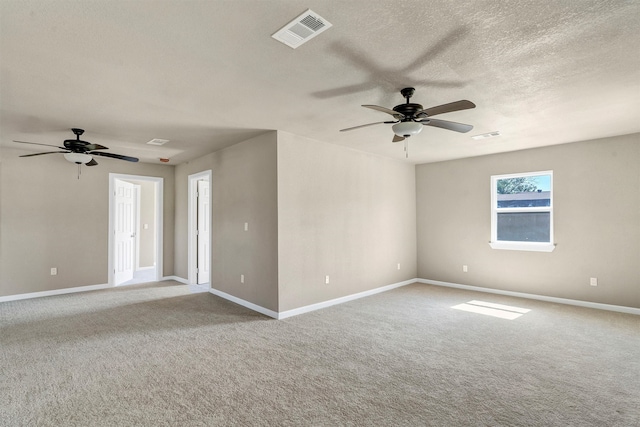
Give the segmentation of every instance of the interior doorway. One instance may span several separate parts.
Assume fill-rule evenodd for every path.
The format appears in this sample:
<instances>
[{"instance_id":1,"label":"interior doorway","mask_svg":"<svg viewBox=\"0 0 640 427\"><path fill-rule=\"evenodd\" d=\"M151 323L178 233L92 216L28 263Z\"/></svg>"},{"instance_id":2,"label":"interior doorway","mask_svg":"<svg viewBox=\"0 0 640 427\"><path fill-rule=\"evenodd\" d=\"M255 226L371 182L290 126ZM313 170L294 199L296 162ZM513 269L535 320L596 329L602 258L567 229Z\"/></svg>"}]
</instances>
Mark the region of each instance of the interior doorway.
<instances>
[{"instance_id":1,"label":"interior doorway","mask_svg":"<svg viewBox=\"0 0 640 427\"><path fill-rule=\"evenodd\" d=\"M211 242L211 170L208 170L188 176L188 283L194 285L206 285L210 288Z\"/></svg>"},{"instance_id":2,"label":"interior doorway","mask_svg":"<svg viewBox=\"0 0 640 427\"><path fill-rule=\"evenodd\" d=\"M109 246L108 279L111 286L158 281L162 278L162 234L163 178L133 175L109 174Z\"/></svg>"}]
</instances>

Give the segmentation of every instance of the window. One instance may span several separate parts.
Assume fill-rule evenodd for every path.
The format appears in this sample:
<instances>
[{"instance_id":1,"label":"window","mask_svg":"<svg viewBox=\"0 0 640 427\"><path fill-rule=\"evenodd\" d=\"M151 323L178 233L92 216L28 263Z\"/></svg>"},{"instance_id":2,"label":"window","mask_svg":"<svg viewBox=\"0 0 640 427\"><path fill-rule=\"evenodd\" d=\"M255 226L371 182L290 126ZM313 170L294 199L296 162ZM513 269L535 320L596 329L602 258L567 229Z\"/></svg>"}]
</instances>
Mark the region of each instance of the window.
<instances>
[{"instance_id":1,"label":"window","mask_svg":"<svg viewBox=\"0 0 640 427\"><path fill-rule=\"evenodd\" d=\"M554 250L553 237L553 218L552 171L491 176L491 248L498 249L541 251L550 252Z\"/></svg>"}]
</instances>

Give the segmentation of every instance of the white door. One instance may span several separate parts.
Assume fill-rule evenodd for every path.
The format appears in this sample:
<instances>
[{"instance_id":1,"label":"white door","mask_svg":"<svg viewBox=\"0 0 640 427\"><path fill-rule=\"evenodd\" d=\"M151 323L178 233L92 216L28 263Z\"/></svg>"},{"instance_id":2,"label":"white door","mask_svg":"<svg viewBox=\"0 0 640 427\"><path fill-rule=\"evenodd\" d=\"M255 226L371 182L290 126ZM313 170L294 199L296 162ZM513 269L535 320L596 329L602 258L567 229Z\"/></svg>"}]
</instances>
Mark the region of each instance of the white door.
<instances>
[{"instance_id":1,"label":"white door","mask_svg":"<svg viewBox=\"0 0 640 427\"><path fill-rule=\"evenodd\" d=\"M135 233L134 210L134 185L130 183L115 179L115 227L114 234L115 238L114 269L114 282L116 286L133 278L134 264L134 251Z\"/></svg>"},{"instance_id":2,"label":"white door","mask_svg":"<svg viewBox=\"0 0 640 427\"><path fill-rule=\"evenodd\" d=\"M209 182L205 180L198 180L197 185L198 202L197 207L197 250L198 254L197 259L197 284L209 283L210 279L210 257L211 259L209 244L210 246L210 225L211 221L210 212L210 207Z\"/></svg>"}]
</instances>

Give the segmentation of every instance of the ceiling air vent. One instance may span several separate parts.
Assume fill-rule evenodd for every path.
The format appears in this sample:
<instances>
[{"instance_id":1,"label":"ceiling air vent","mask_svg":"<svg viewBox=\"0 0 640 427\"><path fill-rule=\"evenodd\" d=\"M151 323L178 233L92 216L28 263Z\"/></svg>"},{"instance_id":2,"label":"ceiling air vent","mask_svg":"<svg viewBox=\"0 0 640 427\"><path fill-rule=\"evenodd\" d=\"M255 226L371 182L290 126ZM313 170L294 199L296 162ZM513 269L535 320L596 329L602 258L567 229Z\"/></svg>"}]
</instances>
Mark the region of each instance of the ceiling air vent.
<instances>
[{"instance_id":1,"label":"ceiling air vent","mask_svg":"<svg viewBox=\"0 0 640 427\"><path fill-rule=\"evenodd\" d=\"M149 141L148 140L147 144L152 145L160 146L165 144L170 141L169 140L161 139L153 139Z\"/></svg>"},{"instance_id":2,"label":"ceiling air vent","mask_svg":"<svg viewBox=\"0 0 640 427\"><path fill-rule=\"evenodd\" d=\"M491 132L479 135L472 136L471 138L475 140L479 140L491 138L495 137L500 136L500 132L498 131L495 131Z\"/></svg>"},{"instance_id":3,"label":"ceiling air vent","mask_svg":"<svg viewBox=\"0 0 640 427\"><path fill-rule=\"evenodd\" d=\"M317 14L309 9L271 36L275 39L294 49L305 43L314 37L331 27L333 25Z\"/></svg>"}]
</instances>

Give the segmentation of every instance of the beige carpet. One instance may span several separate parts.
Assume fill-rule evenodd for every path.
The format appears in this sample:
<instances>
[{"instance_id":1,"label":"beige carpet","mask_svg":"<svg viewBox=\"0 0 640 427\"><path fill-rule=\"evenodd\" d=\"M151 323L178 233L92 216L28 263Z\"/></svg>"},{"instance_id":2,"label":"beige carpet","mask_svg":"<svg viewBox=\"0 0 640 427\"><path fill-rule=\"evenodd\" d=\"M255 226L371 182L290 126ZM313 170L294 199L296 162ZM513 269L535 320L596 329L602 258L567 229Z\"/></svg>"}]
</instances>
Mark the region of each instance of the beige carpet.
<instances>
[{"instance_id":1,"label":"beige carpet","mask_svg":"<svg viewBox=\"0 0 640 427\"><path fill-rule=\"evenodd\" d=\"M233 425L296 426L301 425L382 426L640 426L640 316L636 316L417 284L281 321L273 320L207 293L190 294L187 286L167 282L0 304L0 426L198 426ZM511 305L532 310L516 319L508 320L450 308L472 300Z\"/></svg>"}]
</instances>

